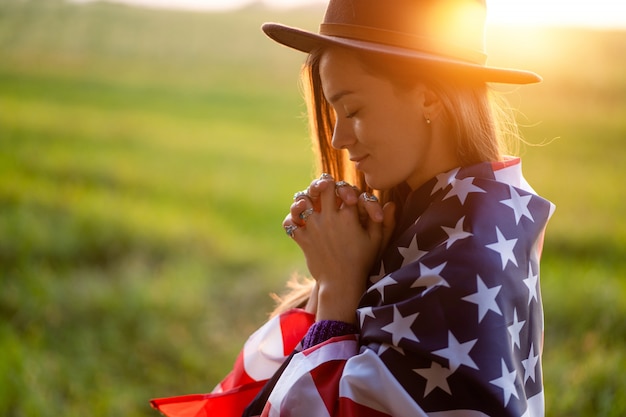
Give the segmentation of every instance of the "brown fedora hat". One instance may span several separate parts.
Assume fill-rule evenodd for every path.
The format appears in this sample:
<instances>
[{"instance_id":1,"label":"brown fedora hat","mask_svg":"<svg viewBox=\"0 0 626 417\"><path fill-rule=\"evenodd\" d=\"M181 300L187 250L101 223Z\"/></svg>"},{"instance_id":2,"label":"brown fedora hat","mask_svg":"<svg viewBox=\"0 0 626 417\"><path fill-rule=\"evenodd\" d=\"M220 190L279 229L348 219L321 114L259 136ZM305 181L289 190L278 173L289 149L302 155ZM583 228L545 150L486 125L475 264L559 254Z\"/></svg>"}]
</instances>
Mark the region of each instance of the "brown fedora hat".
<instances>
[{"instance_id":1,"label":"brown fedora hat","mask_svg":"<svg viewBox=\"0 0 626 417\"><path fill-rule=\"evenodd\" d=\"M486 66L485 41L485 26L486 8L484 0L330 0L322 23L317 33L276 23L266 23L261 27L267 35L278 43L308 53L325 46L335 45L420 60L488 82L523 84L540 82L542 77L530 71Z\"/></svg>"}]
</instances>

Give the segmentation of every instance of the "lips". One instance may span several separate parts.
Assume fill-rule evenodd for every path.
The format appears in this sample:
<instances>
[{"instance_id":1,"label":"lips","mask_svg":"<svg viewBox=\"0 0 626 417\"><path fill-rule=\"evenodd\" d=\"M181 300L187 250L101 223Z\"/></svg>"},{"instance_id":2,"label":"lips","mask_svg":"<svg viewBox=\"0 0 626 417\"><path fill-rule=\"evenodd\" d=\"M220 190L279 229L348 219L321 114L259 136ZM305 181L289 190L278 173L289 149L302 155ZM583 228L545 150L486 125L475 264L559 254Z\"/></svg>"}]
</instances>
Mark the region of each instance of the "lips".
<instances>
[{"instance_id":1,"label":"lips","mask_svg":"<svg viewBox=\"0 0 626 417\"><path fill-rule=\"evenodd\" d=\"M354 157L350 157L350 160L355 163L358 163L365 159L368 155L363 155L365 156Z\"/></svg>"},{"instance_id":2,"label":"lips","mask_svg":"<svg viewBox=\"0 0 626 417\"><path fill-rule=\"evenodd\" d=\"M356 169L360 169L361 166L363 162L369 155L364 155L362 156L354 157L350 157L350 160L355 163L355 165Z\"/></svg>"}]
</instances>

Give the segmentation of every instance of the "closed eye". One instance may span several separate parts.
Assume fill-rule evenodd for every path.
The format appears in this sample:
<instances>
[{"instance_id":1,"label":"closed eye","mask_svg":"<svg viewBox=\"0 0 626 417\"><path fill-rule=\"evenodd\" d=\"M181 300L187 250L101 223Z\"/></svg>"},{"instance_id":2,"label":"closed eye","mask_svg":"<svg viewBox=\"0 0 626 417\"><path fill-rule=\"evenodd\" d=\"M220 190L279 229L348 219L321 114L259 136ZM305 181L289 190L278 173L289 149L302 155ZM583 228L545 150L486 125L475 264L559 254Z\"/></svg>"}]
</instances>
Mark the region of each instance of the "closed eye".
<instances>
[{"instance_id":1,"label":"closed eye","mask_svg":"<svg viewBox=\"0 0 626 417\"><path fill-rule=\"evenodd\" d=\"M346 115L346 118L349 119L350 119L356 116L358 112L358 110L351 112Z\"/></svg>"}]
</instances>

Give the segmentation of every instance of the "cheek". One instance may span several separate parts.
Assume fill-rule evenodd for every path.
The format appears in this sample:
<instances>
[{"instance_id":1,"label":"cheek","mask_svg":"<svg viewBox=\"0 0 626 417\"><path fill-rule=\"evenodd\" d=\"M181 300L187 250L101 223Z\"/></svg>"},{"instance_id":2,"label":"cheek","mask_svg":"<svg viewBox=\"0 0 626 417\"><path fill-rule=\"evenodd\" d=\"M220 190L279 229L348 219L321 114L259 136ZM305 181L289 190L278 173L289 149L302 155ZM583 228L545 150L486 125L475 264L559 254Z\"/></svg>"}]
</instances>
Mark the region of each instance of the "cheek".
<instances>
[{"instance_id":1,"label":"cheek","mask_svg":"<svg viewBox=\"0 0 626 417\"><path fill-rule=\"evenodd\" d=\"M359 142L370 147L384 147L390 137L395 134L391 124L385 114L372 110L360 117L355 118L352 125L353 131Z\"/></svg>"},{"instance_id":2,"label":"cheek","mask_svg":"<svg viewBox=\"0 0 626 417\"><path fill-rule=\"evenodd\" d=\"M411 129L406 127L393 132L382 151L384 155L385 161L389 168L389 172L397 176L399 180L403 181L416 172L420 170L424 163L426 155L429 153L427 143L424 139L423 134L416 129Z\"/></svg>"},{"instance_id":3,"label":"cheek","mask_svg":"<svg viewBox=\"0 0 626 417\"><path fill-rule=\"evenodd\" d=\"M407 114L402 120L398 120L397 129L398 146L404 148L408 154L422 154L429 143L431 136L428 125L414 114Z\"/></svg>"},{"instance_id":4,"label":"cheek","mask_svg":"<svg viewBox=\"0 0 626 417\"><path fill-rule=\"evenodd\" d=\"M372 132L372 128L368 126L368 122L364 121L359 118L356 118L352 120L352 128L354 133L357 138L361 141L361 138L365 138Z\"/></svg>"}]
</instances>

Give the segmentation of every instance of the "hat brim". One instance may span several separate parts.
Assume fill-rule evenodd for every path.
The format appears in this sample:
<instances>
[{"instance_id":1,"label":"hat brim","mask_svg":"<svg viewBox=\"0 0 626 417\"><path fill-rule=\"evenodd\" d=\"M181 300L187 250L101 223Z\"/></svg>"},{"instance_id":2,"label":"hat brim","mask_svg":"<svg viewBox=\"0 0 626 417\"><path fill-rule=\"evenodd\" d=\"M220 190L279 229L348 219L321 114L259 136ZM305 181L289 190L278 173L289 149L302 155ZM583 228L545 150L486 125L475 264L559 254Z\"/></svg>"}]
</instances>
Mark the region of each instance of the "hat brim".
<instances>
[{"instance_id":1,"label":"hat brim","mask_svg":"<svg viewBox=\"0 0 626 417\"><path fill-rule=\"evenodd\" d=\"M541 82L542 78L534 72L523 70L485 66L416 50L353 39L317 34L309 31L276 23L265 23L261 26L265 34L273 40L283 45L306 53L310 53L321 47L332 45L340 46L423 61L434 65L440 68L454 71L463 75L486 82L514 84L529 84Z\"/></svg>"}]
</instances>

